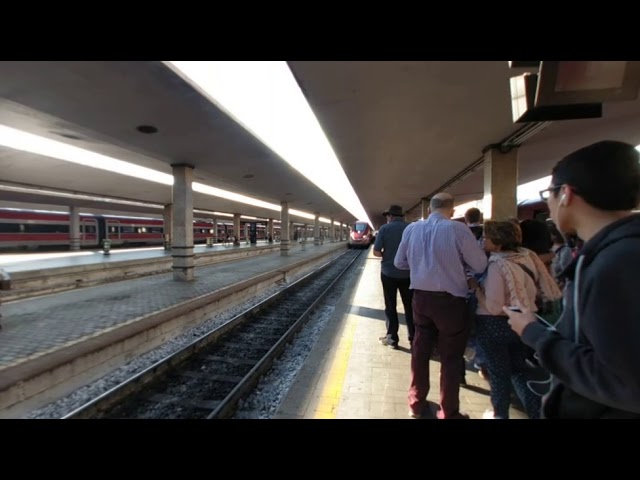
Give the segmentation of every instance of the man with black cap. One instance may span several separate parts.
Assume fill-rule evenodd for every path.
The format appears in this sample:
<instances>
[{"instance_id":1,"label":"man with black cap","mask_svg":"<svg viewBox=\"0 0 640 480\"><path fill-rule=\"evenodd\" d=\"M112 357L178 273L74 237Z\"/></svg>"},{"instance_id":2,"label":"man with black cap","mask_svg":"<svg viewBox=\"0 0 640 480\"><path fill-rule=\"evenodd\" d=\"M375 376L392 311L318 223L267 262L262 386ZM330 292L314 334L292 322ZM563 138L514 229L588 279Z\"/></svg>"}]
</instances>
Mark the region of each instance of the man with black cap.
<instances>
[{"instance_id":1,"label":"man with black cap","mask_svg":"<svg viewBox=\"0 0 640 480\"><path fill-rule=\"evenodd\" d=\"M386 328L386 335L379 338L380 342L384 345L394 349L398 349L399 335L398 337L399 324L397 310L397 294L399 290L404 307L406 323L408 332L408 339L410 347L414 334L412 303L412 292L410 288L410 270L401 270L395 267L393 262L404 231L409 224L404 221L404 214L401 206L392 205L383 214L387 219L387 223L379 229L374 245L374 256L382 257L381 268L381 275L385 304Z\"/></svg>"},{"instance_id":2,"label":"man with black cap","mask_svg":"<svg viewBox=\"0 0 640 480\"><path fill-rule=\"evenodd\" d=\"M542 418L640 418L640 356L637 349L640 344L640 303L637 298L640 285L640 216L633 212L640 201L640 155L633 145L617 141L601 141L577 150L560 160L552 171L551 185L539 194L547 201L552 219L562 234L576 235L585 242L578 255L559 275L567 282L564 291L564 311L554 327L536 321L534 314L524 309L519 314L505 307L512 329L521 336L524 343L535 349L541 365L552 374L550 391L543 400Z\"/></svg>"}]
</instances>

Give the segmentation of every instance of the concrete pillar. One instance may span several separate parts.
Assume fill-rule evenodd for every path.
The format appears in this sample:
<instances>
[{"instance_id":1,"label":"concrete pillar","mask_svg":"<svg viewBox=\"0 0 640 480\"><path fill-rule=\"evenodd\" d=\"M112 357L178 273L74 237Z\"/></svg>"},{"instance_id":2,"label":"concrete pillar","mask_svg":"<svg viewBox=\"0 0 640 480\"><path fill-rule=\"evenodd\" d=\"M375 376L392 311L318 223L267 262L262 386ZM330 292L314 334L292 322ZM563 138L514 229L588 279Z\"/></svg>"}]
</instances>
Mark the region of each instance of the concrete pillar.
<instances>
[{"instance_id":1,"label":"concrete pillar","mask_svg":"<svg viewBox=\"0 0 640 480\"><path fill-rule=\"evenodd\" d=\"M241 229L240 228L240 214L234 214L233 220L234 222L234 229L233 227L234 232L234 236L237 242L241 241L240 240Z\"/></svg>"},{"instance_id":2,"label":"concrete pillar","mask_svg":"<svg viewBox=\"0 0 640 480\"><path fill-rule=\"evenodd\" d=\"M429 206L429 199L425 197L421 198L421 218L423 219L427 218L429 214L428 210Z\"/></svg>"},{"instance_id":3,"label":"concrete pillar","mask_svg":"<svg viewBox=\"0 0 640 480\"><path fill-rule=\"evenodd\" d=\"M214 234L213 232L214 243L217 243L218 239L218 228L217 219L214 218L213 221L213 226Z\"/></svg>"},{"instance_id":4,"label":"concrete pillar","mask_svg":"<svg viewBox=\"0 0 640 480\"><path fill-rule=\"evenodd\" d=\"M517 195L518 161L517 149L513 149L507 153L502 153L496 149L491 149L485 153L484 170L484 184L483 217L485 221L490 219L495 220L505 220L511 217L517 217Z\"/></svg>"},{"instance_id":5,"label":"concrete pillar","mask_svg":"<svg viewBox=\"0 0 640 480\"><path fill-rule=\"evenodd\" d=\"M332 243L336 241L336 234L334 220L332 217L330 220L331 224L330 225L330 234L331 240L330 240Z\"/></svg>"},{"instance_id":6,"label":"concrete pillar","mask_svg":"<svg viewBox=\"0 0 640 480\"><path fill-rule=\"evenodd\" d=\"M244 233L245 243L248 244L249 244L249 225L250 224L246 223L244 225Z\"/></svg>"},{"instance_id":7,"label":"concrete pillar","mask_svg":"<svg viewBox=\"0 0 640 480\"><path fill-rule=\"evenodd\" d=\"M281 205L281 229L280 252L280 256L288 256L290 247L290 228L293 222L289 222L289 214L288 203L282 200Z\"/></svg>"},{"instance_id":8,"label":"concrete pillar","mask_svg":"<svg viewBox=\"0 0 640 480\"><path fill-rule=\"evenodd\" d=\"M267 239L268 241L269 235L271 239L274 240L274 222L273 218L269 218L271 219L268 219L268 225L267 229L268 229Z\"/></svg>"},{"instance_id":9,"label":"concrete pillar","mask_svg":"<svg viewBox=\"0 0 640 480\"><path fill-rule=\"evenodd\" d=\"M69 223L70 247L70 251L75 251L80 250L81 242L80 221L79 212L79 208L76 206L70 206L69 209L70 222ZM98 233L96 231L96 236Z\"/></svg>"},{"instance_id":10,"label":"concrete pillar","mask_svg":"<svg viewBox=\"0 0 640 480\"><path fill-rule=\"evenodd\" d=\"M186 164L172 164L174 180L172 191L172 227L171 236L173 264L173 279L177 281L190 281L194 279L194 256L193 227L193 197L192 184L194 166Z\"/></svg>"},{"instance_id":11,"label":"concrete pillar","mask_svg":"<svg viewBox=\"0 0 640 480\"><path fill-rule=\"evenodd\" d=\"M315 213L314 226L314 245L318 246L319 245L321 240L320 225L319 216L321 215L317 212Z\"/></svg>"}]
</instances>

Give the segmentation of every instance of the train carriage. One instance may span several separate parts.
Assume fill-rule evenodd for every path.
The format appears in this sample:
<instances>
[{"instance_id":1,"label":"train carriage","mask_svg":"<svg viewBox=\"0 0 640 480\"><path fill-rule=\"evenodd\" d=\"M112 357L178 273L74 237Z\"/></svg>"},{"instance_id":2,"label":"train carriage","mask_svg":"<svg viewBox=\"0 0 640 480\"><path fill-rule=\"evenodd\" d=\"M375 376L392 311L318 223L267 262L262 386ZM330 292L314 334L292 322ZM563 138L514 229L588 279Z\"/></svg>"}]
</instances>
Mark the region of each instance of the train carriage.
<instances>
[{"instance_id":1,"label":"train carriage","mask_svg":"<svg viewBox=\"0 0 640 480\"><path fill-rule=\"evenodd\" d=\"M47 247L61 247L70 245L70 217L68 213L47 211L14 209L0 209L0 249L25 249ZM81 248L100 248L104 239L110 239L112 247L127 246L163 245L164 240L164 227L162 219L108 215L79 214ZM217 233L212 221L196 220L193 225L194 231L194 244L204 244L207 238L213 237L217 242L222 242L235 235L232 224L219 221L217 225ZM266 227L262 222L257 224L257 240L267 240ZM241 227L238 236L241 242L245 240L245 222L241 222Z\"/></svg>"}]
</instances>

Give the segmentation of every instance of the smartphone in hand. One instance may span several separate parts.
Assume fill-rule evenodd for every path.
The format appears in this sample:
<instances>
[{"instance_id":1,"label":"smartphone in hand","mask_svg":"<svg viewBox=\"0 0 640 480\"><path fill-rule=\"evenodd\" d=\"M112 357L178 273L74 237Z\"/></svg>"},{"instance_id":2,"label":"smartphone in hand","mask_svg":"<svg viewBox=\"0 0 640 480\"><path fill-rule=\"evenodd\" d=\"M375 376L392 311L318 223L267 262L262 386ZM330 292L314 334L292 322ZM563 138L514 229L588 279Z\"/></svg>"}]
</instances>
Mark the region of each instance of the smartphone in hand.
<instances>
[{"instance_id":1,"label":"smartphone in hand","mask_svg":"<svg viewBox=\"0 0 640 480\"><path fill-rule=\"evenodd\" d=\"M537 314L533 313L536 318L537 321L546 327L555 330L555 327L543 318ZM508 306L507 308L511 311L519 313L522 313L522 310L518 307Z\"/></svg>"}]
</instances>

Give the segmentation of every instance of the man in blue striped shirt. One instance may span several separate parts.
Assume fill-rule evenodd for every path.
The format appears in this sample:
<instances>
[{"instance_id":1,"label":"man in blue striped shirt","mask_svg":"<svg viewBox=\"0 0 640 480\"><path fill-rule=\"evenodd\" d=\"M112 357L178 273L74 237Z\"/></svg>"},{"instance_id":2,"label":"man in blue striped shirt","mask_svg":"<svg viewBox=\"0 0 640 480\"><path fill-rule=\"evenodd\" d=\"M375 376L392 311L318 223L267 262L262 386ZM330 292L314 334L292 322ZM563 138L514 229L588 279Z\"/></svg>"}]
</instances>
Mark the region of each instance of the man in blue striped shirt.
<instances>
[{"instance_id":1,"label":"man in blue striped shirt","mask_svg":"<svg viewBox=\"0 0 640 480\"><path fill-rule=\"evenodd\" d=\"M480 274L487 268L487 257L472 233L464 223L451 220L454 210L454 197L445 193L439 193L432 198L430 204L430 214L427 219L411 224L405 229L394 262L397 268L410 270L411 288L414 292L413 307L415 334L413 343L411 365L412 375L409 397L410 415L417 418L428 414L427 397L430 385L429 363L433 349L437 345L441 362L441 397L439 418L469 418L459 410L459 386L463 366L461 360L464 353L470 331L471 317L468 311L466 298L469 291L467 271Z\"/></svg>"}]
</instances>

